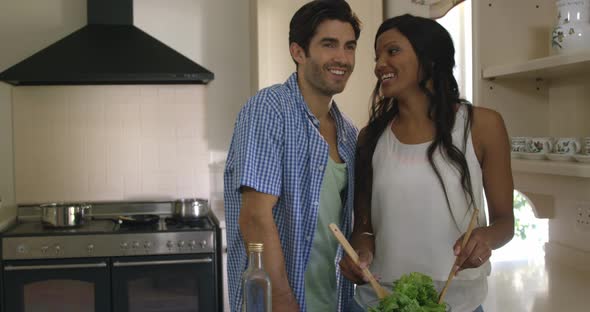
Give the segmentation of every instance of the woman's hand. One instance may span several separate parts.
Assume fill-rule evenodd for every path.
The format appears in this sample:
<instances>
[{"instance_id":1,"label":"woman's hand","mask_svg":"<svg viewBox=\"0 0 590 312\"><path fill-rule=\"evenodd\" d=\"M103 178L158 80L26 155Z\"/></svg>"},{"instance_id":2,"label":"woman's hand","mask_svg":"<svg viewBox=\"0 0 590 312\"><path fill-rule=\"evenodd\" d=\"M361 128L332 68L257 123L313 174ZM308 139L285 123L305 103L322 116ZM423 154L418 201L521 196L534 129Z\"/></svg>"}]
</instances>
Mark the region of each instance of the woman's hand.
<instances>
[{"instance_id":1,"label":"woman's hand","mask_svg":"<svg viewBox=\"0 0 590 312\"><path fill-rule=\"evenodd\" d=\"M491 257L492 253L492 249L490 243L490 234L487 227L481 227L473 230L471 235L463 250L461 246L465 233L455 242L453 249L454 253L457 257L455 264L458 268L457 272L466 269L479 267Z\"/></svg>"},{"instance_id":2,"label":"woman's hand","mask_svg":"<svg viewBox=\"0 0 590 312\"><path fill-rule=\"evenodd\" d=\"M343 257L339 264L343 275L348 279L356 284L360 285L364 284L368 282L368 278L363 274L363 269L369 267L373 260L373 256L372 252L366 249L362 249L360 250L355 250L359 257L359 265L355 264L351 258L347 254Z\"/></svg>"},{"instance_id":3,"label":"woman's hand","mask_svg":"<svg viewBox=\"0 0 590 312\"><path fill-rule=\"evenodd\" d=\"M503 120L500 114L492 110L481 107L475 107L473 113L472 137L477 157L481 165L483 181L489 218L489 226L475 229L464 250L460 248L462 237L454 245L455 255L459 256L457 263L460 269L479 267L491 257L491 250L499 248L511 240L514 234L513 192L514 186L512 176L510 150L510 140Z\"/></svg>"}]
</instances>

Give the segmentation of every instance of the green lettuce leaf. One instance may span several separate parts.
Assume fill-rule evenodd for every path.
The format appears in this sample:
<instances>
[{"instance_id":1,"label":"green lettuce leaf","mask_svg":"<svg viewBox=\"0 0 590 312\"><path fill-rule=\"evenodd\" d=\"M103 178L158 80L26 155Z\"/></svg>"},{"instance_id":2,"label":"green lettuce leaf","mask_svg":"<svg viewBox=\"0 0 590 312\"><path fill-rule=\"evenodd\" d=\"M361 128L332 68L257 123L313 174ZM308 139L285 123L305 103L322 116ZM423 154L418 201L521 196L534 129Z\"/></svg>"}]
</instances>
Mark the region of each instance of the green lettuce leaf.
<instances>
[{"instance_id":1,"label":"green lettuce leaf","mask_svg":"<svg viewBox=\"0 0 590 312\"><path fill-rule=\"evenodd\" d=\"M394 282L392 293L381 301L377 307L369 309L370 312L445 312L447 307L443 304L438 304L438 293L434 287L432 279L429 276L416 272L404 275Z\"/></svg>"}]
</instances>

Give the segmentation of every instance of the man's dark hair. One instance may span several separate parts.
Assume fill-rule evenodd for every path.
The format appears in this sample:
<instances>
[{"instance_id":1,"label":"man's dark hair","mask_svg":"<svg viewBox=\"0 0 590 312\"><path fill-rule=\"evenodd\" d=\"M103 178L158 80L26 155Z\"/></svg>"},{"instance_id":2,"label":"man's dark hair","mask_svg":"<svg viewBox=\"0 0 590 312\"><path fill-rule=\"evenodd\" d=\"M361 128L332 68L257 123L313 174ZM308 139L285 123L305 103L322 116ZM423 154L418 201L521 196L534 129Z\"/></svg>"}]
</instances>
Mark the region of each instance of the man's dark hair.
<instances>
[{"instance_id":1,"label":"man's dark hair","mask_svg":"<svg viewBox=\"0 0 590 312\"><path fill-rule=\"evenodd\" d=\"M343 0L314 0L304 5L295 13L290 22L289 39L289 45L294 42L300 46L305 50L306 56L309 56L309 46L311 39L315 34L318 26L325 20L337 20L351 24L355 34L355 38L357 41L360 35L361 22L352 10L347 2Z\"/></svg>"}]
</instances>

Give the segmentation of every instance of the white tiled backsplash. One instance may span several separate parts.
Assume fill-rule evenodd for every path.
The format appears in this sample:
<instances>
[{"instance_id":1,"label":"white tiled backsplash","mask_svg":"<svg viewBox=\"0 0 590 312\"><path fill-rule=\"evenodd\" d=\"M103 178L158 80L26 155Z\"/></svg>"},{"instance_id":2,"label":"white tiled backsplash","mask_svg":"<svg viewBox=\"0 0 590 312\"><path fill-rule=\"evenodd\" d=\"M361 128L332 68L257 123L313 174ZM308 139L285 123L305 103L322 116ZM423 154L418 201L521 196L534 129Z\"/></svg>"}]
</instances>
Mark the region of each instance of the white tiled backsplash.
<instances>
[{"instance_id":1,"label":"white tiled backsplash","mask_svg":"<svg viewBox=\"0 0 590 312\"><path fill-rule=\"evenodd\" d=\"M193 196L207 198L209 194L208 149L206 130L206 87L199 85L159 85L155 86L63 86L19 87L13 88L14 135L16 189L16 203L32 203L56 201L92 201L169 199Z\"/></svg>"}]
</instances>

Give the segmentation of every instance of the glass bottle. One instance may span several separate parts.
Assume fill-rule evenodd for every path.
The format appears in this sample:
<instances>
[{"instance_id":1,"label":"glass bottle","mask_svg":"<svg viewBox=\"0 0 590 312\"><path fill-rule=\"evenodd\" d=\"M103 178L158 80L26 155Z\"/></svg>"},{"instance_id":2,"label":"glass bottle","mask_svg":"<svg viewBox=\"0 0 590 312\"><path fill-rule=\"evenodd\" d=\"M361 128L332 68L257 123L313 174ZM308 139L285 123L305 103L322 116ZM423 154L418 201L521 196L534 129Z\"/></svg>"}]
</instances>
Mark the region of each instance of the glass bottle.
<instances>
[{"instance_id":1,"label":"glass bottle","mask_svg":"<svg viewBox=\"0 0 590 312\"><path fill-rule=\"evenodd\" d=\"M264 270L262 257L263 247L263 243L248 243L249 263L248 267L242 276L243 298L243 312L271 312L271 282L269 276Z\"/></svg>"}]
</instances>

